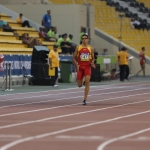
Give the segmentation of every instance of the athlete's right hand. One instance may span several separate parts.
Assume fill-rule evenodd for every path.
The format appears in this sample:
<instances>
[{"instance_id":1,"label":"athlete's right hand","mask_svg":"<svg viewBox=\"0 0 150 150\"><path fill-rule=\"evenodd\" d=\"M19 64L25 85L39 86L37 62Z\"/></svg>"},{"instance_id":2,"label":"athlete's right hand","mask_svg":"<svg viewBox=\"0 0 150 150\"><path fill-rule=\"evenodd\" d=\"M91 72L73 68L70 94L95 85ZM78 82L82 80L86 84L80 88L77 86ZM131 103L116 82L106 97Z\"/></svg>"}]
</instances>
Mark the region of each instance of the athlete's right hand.
<instances>
[{"instance_id":1,"label":"athlete's right hand","mask_svg":"<svg viewBox=\"0 0 150 150\"><path fill-rule=\"evenodd\" d=\"M79 65L77 63L76 68L77 73L79 70Z\"/></svg>"}]
</instances>

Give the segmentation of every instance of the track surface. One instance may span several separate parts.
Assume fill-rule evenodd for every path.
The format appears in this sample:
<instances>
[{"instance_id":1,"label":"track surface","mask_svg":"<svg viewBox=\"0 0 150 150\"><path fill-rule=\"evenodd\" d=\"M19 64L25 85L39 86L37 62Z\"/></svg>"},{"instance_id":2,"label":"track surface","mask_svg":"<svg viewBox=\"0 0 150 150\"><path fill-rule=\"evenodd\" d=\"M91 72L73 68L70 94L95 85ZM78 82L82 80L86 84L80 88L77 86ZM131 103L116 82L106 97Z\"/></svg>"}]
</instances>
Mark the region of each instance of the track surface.
<instances>
[{"instance_id":1,"label":"track surface","mask_svg":"<svg viewBox=\"0 0 150 150\"><path fill-rule=\"evenodd\" d=\"M150 81L145 81L141 81L120 83L118 82L110 82L109 84L105 85L98 84L94 86L91 86L86 106L82 106L84 88L78 88L75 86L65 89L42 90L18 93L16 89L14 93L2 93L0 96L0 150L60 150L114 150L150 150Z\"/></svg>"}]
</instances>

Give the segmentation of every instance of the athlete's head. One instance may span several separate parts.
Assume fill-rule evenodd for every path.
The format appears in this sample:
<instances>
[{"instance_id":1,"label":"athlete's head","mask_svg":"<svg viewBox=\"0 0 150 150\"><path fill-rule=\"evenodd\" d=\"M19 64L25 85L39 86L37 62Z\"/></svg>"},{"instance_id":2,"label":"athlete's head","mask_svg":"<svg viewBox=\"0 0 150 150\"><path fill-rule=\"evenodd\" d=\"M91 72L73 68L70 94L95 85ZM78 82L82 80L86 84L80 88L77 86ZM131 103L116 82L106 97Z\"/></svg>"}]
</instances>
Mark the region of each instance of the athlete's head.
<instances>
[{"instance_id":1,"label":"athlete's head","mask_svg":"<svg viewBox=\"0 0 150 150\"><path fill-rule=\"evenodd\" d=\"M87 44L88 42L88 35L87 34L83 34L82 37L82 42L83 44Z\"/></svg>"}]
</instances>

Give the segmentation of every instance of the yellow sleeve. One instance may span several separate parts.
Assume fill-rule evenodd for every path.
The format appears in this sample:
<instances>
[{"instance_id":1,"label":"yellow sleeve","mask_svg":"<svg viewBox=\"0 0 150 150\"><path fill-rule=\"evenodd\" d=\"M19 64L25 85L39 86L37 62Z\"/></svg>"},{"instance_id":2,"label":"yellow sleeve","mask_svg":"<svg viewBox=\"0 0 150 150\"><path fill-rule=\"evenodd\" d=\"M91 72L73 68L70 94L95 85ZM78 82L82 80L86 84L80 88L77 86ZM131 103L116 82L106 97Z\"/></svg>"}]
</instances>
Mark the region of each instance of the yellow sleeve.
<instances>
[{"instance_id":1,"label":"yellow sleeve","mask_svg":"<svg viewBox=\"0 0 150 150\"><path fill-rule=\"evenodd\" d=\"M49 58L52 58L53 52L51 50L49 53Z\"/></svg>"},{"instance_id":2,"label":"yellow sleeve","mask_svg":"<svg viewBox=\"0 0 150 150\"><path fill-rule=\"evenodd\" d=\"M18 17L16 20L17 23L22 23L22 20Z\"/></svg>"}]
</instances>

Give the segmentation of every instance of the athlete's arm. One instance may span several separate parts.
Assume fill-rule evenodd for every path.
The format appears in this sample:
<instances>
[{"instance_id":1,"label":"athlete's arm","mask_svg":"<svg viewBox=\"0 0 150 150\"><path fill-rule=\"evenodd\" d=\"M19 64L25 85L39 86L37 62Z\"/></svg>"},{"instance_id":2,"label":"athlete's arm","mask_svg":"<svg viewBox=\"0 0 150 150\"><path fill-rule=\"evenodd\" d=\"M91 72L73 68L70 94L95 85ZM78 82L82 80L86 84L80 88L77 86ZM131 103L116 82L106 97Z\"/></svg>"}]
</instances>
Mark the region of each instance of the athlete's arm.
<instances>
[{"instance_id":1,"label":"athlete's arm","mask_svg":"<svg viewBox=\"0 0 150 150\"><path fill-rule=\"evenodd\" d=\"M91 65L94 69L96 67L94 63L95 59L94 58L94 50L91 46L91 56L92 58Z\"/></svg>"},{"instance_id":2,"label":"athlete's arm","mask_svg":"<svg viewBox=\"0 0 150 150\"><path fill-rule=\"evenodd\" d=\"M75 65L77 65L78 64L76 60L78 52L78 46L77 46L73 55L72 60Z\"/></svg>"},{"instance_id":3,"label":"athlete's arm","mask_svg":"<svg viewBox=\"0 0 150 150\"><path fill-rule=\"evenodd\" d=\"M145 53L143 53L143 57L146 64L146 62Z\"/></svg>"},{"instance_id":4,"label":"athlete's arm","mask_svg":"<svg viewBox=\"0 0 150 150\"><path fill-rule=\"evenodd\" d=\"M76 67L76 68L78 72L79 68L76 58L77 60L78 50L78 46L77 46L73 55L72 60Z\"/></svg>"}]
</instances>

